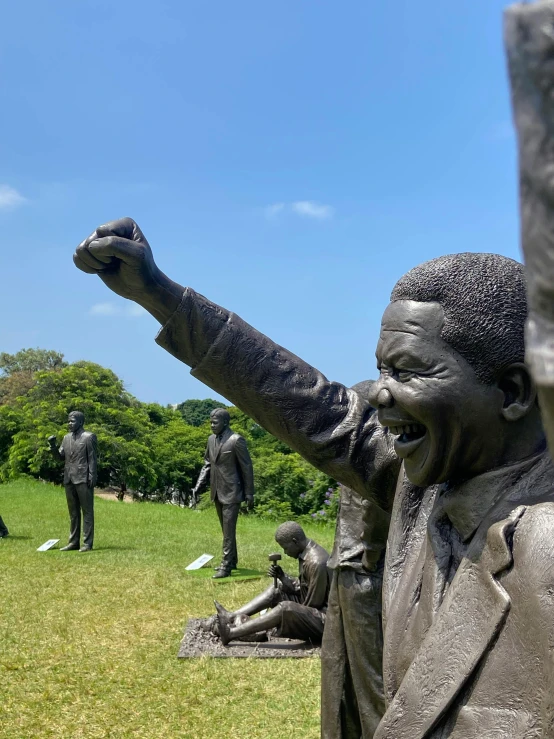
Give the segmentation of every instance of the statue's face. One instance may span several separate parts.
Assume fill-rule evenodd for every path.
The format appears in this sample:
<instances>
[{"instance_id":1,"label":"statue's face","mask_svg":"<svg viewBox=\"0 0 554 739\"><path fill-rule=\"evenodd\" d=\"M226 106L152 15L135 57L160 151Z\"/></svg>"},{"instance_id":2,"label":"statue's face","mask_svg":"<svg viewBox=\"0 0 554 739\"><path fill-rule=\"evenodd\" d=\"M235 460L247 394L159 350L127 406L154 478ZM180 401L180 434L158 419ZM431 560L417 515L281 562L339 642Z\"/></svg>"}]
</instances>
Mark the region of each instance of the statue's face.
<instances>
[{"instance_id":1,"label":"statue's face","mask_svg":"<svg viewBox=\"0 0 554 739\"><path fill-rule=\"evenodd\" d=\"M69 414L68 419L68 426L70 431L73 432L77 431L83 425L80 417L73 414Z\"/></svg>"},{"instance_id":2,"label":"statue's face","mask_svg":"<svg viewBox=\"0 0 554 739\"><path fill-rule=\"evenodd\" d=\"M297 559L304 549L298 541L294 537L288 541L280 542L280 545L284 551L287 556Z\"/></svg>"},{"instance_id":3,"label":"statue's face","mask_svg":"<svg viewBox=\"0 0 554 739\"><path fill-rule=\"evenodd\" d=\"M210 417L210 424L212 432L217 435L223 432L227 425L225 419L219 414L215 414Z\"/></svg>"},{"instance_id":4,"label":"statue's face","mask_svg":"<svg viewBox=\"0 0 554 739\"><path fill-rule=\"evenodd\" d=\"M439 336L444 320L443 308L437 303L421 303L407 300L390 303L383 316L376 354L380 377L371 390L370 402L378 411L380 422L395 435L394 450L404 461L406 473L411 482L419 486L472 477L494 466L494 451L498 446L498 435L504 433L501 421L503 394L496 385L488 386L479 381L472 367Z\"/></svg>"}]
</instances>

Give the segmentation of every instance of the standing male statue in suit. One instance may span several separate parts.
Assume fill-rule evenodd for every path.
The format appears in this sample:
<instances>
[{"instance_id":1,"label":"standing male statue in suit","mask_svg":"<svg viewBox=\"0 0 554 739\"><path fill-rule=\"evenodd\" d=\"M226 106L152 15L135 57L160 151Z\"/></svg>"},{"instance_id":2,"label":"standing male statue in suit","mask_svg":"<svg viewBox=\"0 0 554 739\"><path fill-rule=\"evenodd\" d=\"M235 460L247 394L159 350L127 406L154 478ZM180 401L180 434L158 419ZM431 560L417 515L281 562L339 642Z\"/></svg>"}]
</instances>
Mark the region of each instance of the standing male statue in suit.
<instances>
[{"instance_id":1,"label":"standing male statue in suit","mask_svg":"<svg viewBox=\"0 0 554 739\"><path fill-rule=\"evenodd\" d=\"M57 448L55 434L49 437L50 450L56 458L64 461L64 483L70 519L70 534L68 543L61 551L77 550L84 552L92 550L94 534L94 487L97 476L97 440L95 434L85 431L83 427L85 418L83 413L79 411L72 411L68 417L69 433L64 436L61 446ZM81 510L83 517L83 545L80 549L81 517Z\"/></svg>"},{"instance_id":2,"label":"standing male statue in suit","mask_svg":"<svg viewBox=\"0 0 554 739\"><path fill-rule=\"evenodd\" d=\"M222 560L214 576L215 579L227 577L237 567L238 561L236 538L236 525L241 503L246 500L249 510L254 506L254 486L252 462L244 438L230 429L230 413L224 408L213 409L210 415L210 424L213 434L209 436L205 456L205 462L192 493L195 502L200 491L210 483L211 499L215 504L223 535Z\"/></svg>"}]
</instances>

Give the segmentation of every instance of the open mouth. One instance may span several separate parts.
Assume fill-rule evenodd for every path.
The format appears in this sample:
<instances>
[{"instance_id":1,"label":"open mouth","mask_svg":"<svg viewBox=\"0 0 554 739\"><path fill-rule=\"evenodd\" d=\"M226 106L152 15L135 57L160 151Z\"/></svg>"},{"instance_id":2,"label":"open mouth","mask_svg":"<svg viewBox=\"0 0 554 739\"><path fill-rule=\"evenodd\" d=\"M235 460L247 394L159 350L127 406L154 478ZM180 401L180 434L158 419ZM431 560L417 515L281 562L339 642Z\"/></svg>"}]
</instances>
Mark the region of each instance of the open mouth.
<instances>
[{"instance_id":1,"label":"open mouth","mask_svg":"<svg viewBox=\"0 0 554 739\"><path fill-rule=\"evenodd\" d=\"M426 433L426 427L420 424L406 424L399 426L389 426L391 433L397 437L394 442L394 447L396 452L399 457L404 458L408 457L418 448L425 437Z\"/></svg>"},{"instance_id":2,"label":"open mouth","mask_svg":"<svg viewBox=\"0 0 554 739\"><path fill-rule=\"evenodd\" d=\"M418 424L409 424L411 425L391 426L389 428L392 434L398 437L398 441L403 443L422 438L425 434L426 430L425 426Z\"/></svg>"}]
</instances>

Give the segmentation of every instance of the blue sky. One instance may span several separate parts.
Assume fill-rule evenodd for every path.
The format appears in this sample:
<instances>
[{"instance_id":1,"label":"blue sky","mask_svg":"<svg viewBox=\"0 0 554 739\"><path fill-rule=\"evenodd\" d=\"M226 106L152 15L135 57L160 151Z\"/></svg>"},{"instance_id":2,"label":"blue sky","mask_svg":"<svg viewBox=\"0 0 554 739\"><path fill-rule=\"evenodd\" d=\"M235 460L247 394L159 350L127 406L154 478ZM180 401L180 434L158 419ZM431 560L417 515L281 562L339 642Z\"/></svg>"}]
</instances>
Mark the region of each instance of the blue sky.
<instances>
[{"instance_id":1,"label":"blue sky","mask_svg":"<svg viewBox=\"0 0 554 739\"><path fill-rule=\"evenodd\" d=\"M76 271L71 259L75 245L101 223L127 214L137 220L150 242L159 265L172 278L232 310L334 379L349 385L376 374L374 352L382 312L395 281L413 265L443 253L490 250L519 259L516 160L502 41L502 2L423 0L288 1L238 0L147 2L140 0L20 0L3 8L0 35L2 117L0 121L0 251L2 258L0 350L12 352L34 345L63 352L68 360L87 359L112 368L140 400L168 403L215 394L154 343L157 322L110 293L99 279Z\"/></svg>"}]
</instances>

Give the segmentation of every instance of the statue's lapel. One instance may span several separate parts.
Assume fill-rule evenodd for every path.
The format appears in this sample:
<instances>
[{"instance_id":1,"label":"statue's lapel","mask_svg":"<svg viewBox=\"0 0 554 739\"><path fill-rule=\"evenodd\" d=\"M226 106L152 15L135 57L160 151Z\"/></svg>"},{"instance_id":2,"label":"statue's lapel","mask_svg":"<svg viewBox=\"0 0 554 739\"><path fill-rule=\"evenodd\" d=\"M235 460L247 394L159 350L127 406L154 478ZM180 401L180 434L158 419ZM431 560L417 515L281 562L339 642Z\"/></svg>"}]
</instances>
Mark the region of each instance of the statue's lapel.
<instances>
[{"instance_id":1,"label":"statue's lapel","mask_svg":"<svg viewBox=\"0 0 554 739\"><path fill-rule=\"evenodd\" d=\"M215 453L214 457L214 461L217 461L225 444L231 435L231 431L227 428L222 434L221 441L217 441L217 437L214 437L214 449Z\"/></svg>"},{"instance_id":2,"label":"statue's lapel","mask_svg":"<svg viewBox=\"0 0 554 739\"><path fill-rule=\"evenodd\" d=\"M220 444L217 439L217 437L215 434L210 437L208 442L211 446L210 459L212 463L215 463L218 457L220 448Z\"/></svg>"},{"instance_id":3,"label":"statue's lapel","mask_svg":"<svg viewBox=\"0 0 554 739\"><path fill-rule=\"evenodd\" d=\"M467 558L463 560L435 618L424 639L419 650L407 671L378 728L374 739L422 739L428 736L459 693L503 625L510 603L509 596L495 577L512 564L512 557L507 539L524 511L522 506L511 513L509 518L494 524L488 530L485 543L478 546L479 537L476 533L475 546L470 547Z\"/></svg>"}]
</instances>

